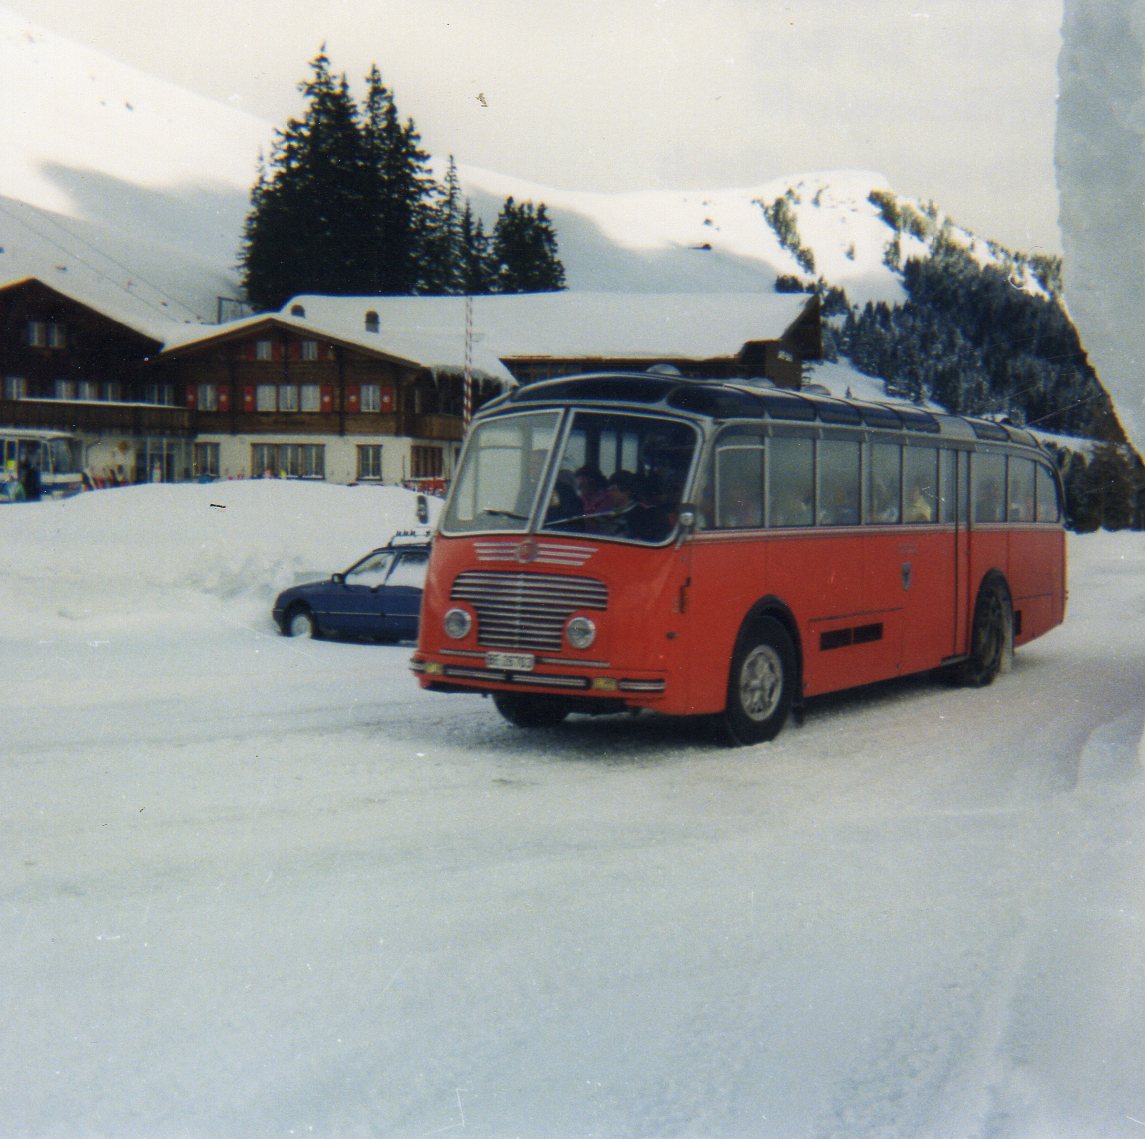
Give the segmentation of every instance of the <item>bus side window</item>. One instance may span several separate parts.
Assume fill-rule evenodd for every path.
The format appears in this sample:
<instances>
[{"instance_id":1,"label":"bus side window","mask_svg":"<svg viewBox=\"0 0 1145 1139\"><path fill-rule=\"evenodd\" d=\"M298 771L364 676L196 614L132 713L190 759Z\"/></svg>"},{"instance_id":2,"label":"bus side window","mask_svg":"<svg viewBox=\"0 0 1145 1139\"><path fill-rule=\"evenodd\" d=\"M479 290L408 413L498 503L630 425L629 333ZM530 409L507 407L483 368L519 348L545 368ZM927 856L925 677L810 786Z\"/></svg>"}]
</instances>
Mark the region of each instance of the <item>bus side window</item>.
<instances>
[{"instance_id":1,"label":"bus side window","mask_svg":"<svg viewBox=\"0 0 1145 1139\"><path fill-rule=\"evenodd\" d=\"M1036 466L1036 521L1041 522L1057 522L1060 518L1060 508L1056 481L1050 469L1039 462Z\"/></svg>"},{"instance_id":2,"label":"bus side window","mask_svg":"<svg viewBox=\"0 0 1145 1139\"><path fill-rule=\"evenodd\" d=\"M937 517L937 496L938 492L937 469L937 449L930 447L906 447L903 454L903 482L905 490L905 520L909 523L922 523L935 521Z\"/></svg>"},{"instance_id":3,"label":"bus side window","mask_svg":"<svg viewBox=\"0 0 1145 1139\"><path fill-rule=\"evenodd\" d=\"M809 526L814 524L814 440L808 437L776 436L769 441L767 470L768 474L768 526Z\"/></svg>"},{"instance_id":4,"label":"bus side window","mask_svg":"<svg viewBox=\"0 0 1145 1139\"><path fill-rule=\"evenodd\" d=\"M730 438L719 446L715 458L715 513L714 526L721 529L758 528L763 525L762 495L764 463L763 439L740 435Z\"/></svg>"},{"instance_id":5,"label":"bus side window","mask_svg":"<svg viewBox=\"0 0 1145 1139\"><path fill-rule=\"evenodd\" d=\"M974 455L972 474L974 514L972 519L976 522L999 522L1005 519L1006 489L1006 456L1000 454L978 453Z\"/></svg>"},{"instance_id":6,"label":"bus side window","mask_svg":"<svg viewBox=\"0 0 1145 1139\"><path fill-rule=\"evenodd\" d=\"M939 451L938 519L942 523L951 523L961 520L957 518L956 471L957 454L954 450L945 448Z\"/></svg>"},{"instance_id":7,"label":"bus side window","mask_svg":"<svg viewBox=\"0 0 1145 1139\"><path fill-rule=\"evenodd\" d=\"M1016 522L1034 521L1035 484L1034 462L1030 459L1010 457L1009 465L1008 520Z\"/></svg>"},{"instance_id":8,"label":"bus side window","mask_svg":"<svg viewBox=\"0 0 1145 1139\"><path fill-rule=\"evenodd\" d=\"M842 440L821 440L818 447L819 505L819 525L854 525L860 522L860 445L858 441Z\"/></svg>"},{"instance_id":9,"label":"bus side window","mask_svg":"<svg viewBox=\"0 0 1145 1139\"><path fill-rule=\"evenodd\" d=\"M901 521L901 448L898 444L872 443L870 450L871 456L869 494L869 521L875 523L896 523Z\"/></svg>"}]
</instances>

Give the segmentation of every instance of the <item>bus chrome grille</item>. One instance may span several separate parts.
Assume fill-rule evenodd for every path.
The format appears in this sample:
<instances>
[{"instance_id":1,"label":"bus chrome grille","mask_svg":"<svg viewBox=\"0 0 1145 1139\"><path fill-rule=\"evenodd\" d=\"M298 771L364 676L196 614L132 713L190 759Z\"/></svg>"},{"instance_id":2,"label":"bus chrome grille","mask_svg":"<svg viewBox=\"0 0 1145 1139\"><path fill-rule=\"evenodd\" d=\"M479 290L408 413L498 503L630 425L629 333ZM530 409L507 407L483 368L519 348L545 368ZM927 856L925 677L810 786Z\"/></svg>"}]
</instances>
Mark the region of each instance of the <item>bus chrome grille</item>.
<instances>
[{"instance_id":1,"label":"bus chrome grille","mask_svg":"<svg viewBox=\"0 0 1145 1139\"><path fill-rule=\"evenodd\" d=\"M452 600L467 602L475 611L478 621L478 642L483 645L554 653L561 649L564 624L573 613L585 610L606 610L608 603L608 588L603 582L586 578L524 572L493 572L470 571L459 574L450 593Z\"/></svg>"}]
</instances>

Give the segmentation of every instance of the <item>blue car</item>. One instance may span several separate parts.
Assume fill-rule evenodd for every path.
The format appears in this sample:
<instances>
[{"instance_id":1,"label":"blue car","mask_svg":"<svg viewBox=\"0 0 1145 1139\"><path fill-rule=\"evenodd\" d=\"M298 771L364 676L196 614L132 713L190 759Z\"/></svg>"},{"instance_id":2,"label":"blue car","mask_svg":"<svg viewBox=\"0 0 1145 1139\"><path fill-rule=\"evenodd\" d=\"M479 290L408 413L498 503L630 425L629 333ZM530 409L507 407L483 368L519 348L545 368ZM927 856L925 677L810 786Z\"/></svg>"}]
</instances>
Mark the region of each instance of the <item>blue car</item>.
<instances>
[{"instance_id":1,"label":"blue car","mask_svg":"<svg viewBox=\"0 0 1145 1139\"><path fill-rule=\"evenodd\" d=\"M388 642L416 639L423 584L428 563L430 546L428 538L414 541L396 539L389 545L376 549L341 573L335 573L327 581L302 584L283 591L274 603L273 618L285 636L340 637Z\"/></svg>"}]
</instances>

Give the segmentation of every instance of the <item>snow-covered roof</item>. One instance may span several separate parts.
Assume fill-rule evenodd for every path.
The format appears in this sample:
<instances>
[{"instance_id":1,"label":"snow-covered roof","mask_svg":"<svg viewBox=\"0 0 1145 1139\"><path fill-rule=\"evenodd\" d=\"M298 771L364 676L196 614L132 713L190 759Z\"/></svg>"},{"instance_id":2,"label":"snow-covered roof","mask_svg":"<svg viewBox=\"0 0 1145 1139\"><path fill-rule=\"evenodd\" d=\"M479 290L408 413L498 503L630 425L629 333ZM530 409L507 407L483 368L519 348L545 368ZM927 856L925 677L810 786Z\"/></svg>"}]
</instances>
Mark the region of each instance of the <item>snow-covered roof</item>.
<instances>
[{"instance_id":1,"label":"snow-covered roof","mask_svg":"<svg viewBox=\"0 0 1145 1139\"><path fill-rule=\"evenodd\" d=\"M811 298L806 294L626 294L561 292L473 297L470 357L474 373L509 382L513 379L503 361L521 358L658 360L663 359L702 360L732 357L748 342L779 339L799 317ZM436 370L461 369L466 361L467 313L464 297L336 297L309 294L293 297L277 313L254 316L206 330L181 329L166 345L167 352L263 324L269 319L301 333L329 337L391 358Z\"/></svg>"},{"instance_id":2,"label":"snow-covered roof","mask_svg":"<svg viewBox=\"0 0 1145 1139\"><path fill-rule=\"evenodd\" d=\"M60 280L61 273L48 278L34 275L16 276L9 279L0 279L0 292L35 283L105 317L109 320L160 344L175 332L187 326L157 313L146 299L134 297L127 291L111 291L94 286L80 272ZM189 326L201 332L203 325Z\"/></svg>"}]
</instances>

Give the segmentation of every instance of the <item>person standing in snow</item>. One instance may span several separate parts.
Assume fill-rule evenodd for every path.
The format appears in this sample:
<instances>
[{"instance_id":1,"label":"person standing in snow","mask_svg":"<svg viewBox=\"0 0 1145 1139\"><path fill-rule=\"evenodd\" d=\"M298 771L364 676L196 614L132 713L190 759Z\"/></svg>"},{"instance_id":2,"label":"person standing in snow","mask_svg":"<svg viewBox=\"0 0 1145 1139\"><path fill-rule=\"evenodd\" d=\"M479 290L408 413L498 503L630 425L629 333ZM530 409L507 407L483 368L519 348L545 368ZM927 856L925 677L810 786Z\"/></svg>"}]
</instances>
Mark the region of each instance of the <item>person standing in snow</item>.
<instances>
[{"instance_id":1,"label":"person standing in snow","mask_svg":"<svg viewBox=\"0 0 1145 1139\"><path fill-rule=\"evenodd\" d=\"M31 460L27 460L24 465L23 474L21 480L26 501L38 501L41 497L41 480L39 470Z\"/></svg>"}]
</instances>

